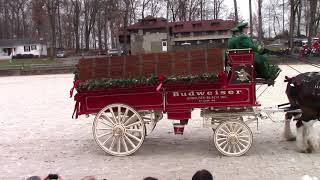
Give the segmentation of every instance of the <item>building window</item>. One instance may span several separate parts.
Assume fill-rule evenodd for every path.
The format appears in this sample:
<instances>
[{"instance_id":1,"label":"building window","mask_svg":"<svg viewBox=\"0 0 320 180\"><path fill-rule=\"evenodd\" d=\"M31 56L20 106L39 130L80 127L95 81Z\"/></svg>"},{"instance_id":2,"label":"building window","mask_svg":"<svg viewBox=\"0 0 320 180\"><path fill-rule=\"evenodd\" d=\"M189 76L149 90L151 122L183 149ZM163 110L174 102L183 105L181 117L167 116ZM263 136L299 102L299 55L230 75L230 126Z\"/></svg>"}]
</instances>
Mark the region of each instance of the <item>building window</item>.
<instances>
[{"instance_id":1,"label":"building window","mask_svg":"<svg viewBox=\"0 0 320 180\"><path fill-rule=\"evenodd\" d=\"M37 46L35 45L31 45L31 50L37 50Z\"/></svg>"},{"instance_id":2,"label":"building window","mask_svg":"<svg viewBox=\"0 0 320 180\"><path fill-rule=\"evenodd\" d=\"M30 52L30 46L24 46L24 52Z\"/></svg>"},{"instance_id":3,"label":"building window","mask_svg":"<svg viewBox=\"0 0 320 180\"><path fill-rule=\"evenodd\" d=\"M167 46L167 42L165 41L163 41L162 44L162 46Z\"/></svg>"}]
</instances>

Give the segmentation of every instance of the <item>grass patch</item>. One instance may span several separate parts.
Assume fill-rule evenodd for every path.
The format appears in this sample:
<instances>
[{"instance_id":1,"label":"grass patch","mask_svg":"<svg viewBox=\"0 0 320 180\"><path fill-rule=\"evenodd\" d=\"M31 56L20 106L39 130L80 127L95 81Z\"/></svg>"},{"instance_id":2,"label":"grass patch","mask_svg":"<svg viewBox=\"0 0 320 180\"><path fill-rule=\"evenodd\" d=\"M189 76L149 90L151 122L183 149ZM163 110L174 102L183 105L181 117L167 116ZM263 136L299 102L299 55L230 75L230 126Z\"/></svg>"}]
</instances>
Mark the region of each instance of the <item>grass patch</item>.
<instances>
[{"instance_id":1,"label":"grass patch","mask_svg":"<svg viewBox=\"0 0 320 180\"><path fill-rule=\"evenodd\" d=\"M45 65L46 64L58 64L58 62L54 60L50 59L42 58L34 58L32 59L13 59L10 63L10 60L0 60L0 67L3 66L11 66L24 65L41 64Z\"/></svg>"}]
</instances>

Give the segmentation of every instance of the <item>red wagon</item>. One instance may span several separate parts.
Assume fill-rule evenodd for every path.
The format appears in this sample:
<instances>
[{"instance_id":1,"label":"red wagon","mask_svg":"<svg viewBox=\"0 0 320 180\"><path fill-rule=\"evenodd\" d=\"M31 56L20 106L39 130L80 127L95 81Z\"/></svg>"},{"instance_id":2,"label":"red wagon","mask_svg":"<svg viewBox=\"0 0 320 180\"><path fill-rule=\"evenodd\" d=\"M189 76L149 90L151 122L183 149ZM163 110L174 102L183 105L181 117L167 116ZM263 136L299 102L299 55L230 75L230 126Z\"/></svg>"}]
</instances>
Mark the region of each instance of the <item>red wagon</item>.
<instances>
[{"instance_id":1,"label":"red wagon","mask_svg":"<svg viewBox=\"0 0 320 180\"><path fill-rule=\"evenodd\" d=\"M258 119L259 112L255 111L257 105L256 98L256 82L254 66L254 54L250 49L242 50L230 50L225 53L218 49L207 49L194 52L187 52L186 56L171 53L156 55L152 55L149 59L155 61L150 63L149 73L155 76L145 79L133 79L147 71L143 65L147 60L140 55L133 57L116 57L95 60L82 59L78 66L78 70L74 87L77 88L75 111L76 116L84 114L96 114L93 124L93 137L102 150L111 155L120 156L130 155L139 149L147 135L152 132L158 121L160 121L165 112L169 120L180 120L174 126L175 134L183 134L184 127L191 118L191 111L197 108L201 109L201 115L204 120L204 127L214 128L214 146L225 156L240 156L246 153L251 147L253 137L250 129L246 124ZM163 56L167 56L167 60L170 64L160 61ZM176 62L182 58L186 64L182 65ZM170 75L164 74L165 70ZM180 69L180 65L186 67ZM105 80L96 81L100 78ZM114 80L117 75L118 79Z\"/></svg>"}]
</instances>

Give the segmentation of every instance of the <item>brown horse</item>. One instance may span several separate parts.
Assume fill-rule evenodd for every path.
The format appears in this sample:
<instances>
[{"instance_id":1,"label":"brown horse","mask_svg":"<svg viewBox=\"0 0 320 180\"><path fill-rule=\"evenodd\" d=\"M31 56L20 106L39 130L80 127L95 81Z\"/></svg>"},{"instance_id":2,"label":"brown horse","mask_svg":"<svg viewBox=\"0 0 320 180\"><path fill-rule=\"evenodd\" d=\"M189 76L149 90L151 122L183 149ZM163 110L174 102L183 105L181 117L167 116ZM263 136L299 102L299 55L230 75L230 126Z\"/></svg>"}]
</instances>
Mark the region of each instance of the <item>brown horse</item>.
<instances>
[{"instance_id":1,"label":"brown horse","mask_svg":"<svg viewBox=\"0 0 320 180\"><path fill-rule=\"evenodd\" d=\"M301 109L301 113L296 113L287 112L285 116L285 128L284 135L287 140L295 140L298 148L300 152L306 152L310 153L314 151L319 150L319 139L318 134L315 130L313 126L315 122L319 121L320 115L320 72L306 72L298 75L292 78L286 78L287 83L286 93L289 100L290 105L292 109ZM296 125L297 131L296 139L293 135L290 128L290 122L292 119L297 121Z\"/></svg>"}]
</instances>

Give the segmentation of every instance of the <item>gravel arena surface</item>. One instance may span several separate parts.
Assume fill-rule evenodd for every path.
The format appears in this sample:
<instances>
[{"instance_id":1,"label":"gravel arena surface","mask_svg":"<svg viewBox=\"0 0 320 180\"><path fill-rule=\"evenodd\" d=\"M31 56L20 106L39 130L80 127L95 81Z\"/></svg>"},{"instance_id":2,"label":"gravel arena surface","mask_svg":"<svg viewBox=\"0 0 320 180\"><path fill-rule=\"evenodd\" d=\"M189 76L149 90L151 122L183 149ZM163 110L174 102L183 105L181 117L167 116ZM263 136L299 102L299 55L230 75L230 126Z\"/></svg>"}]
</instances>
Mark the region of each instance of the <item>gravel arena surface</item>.
<instances>
[{"instance_id":1,"label":"gravel arena surface","mask_svg":"<svg viewBox=\"0 0 320 180\"><path fill-rule=\"evenodd\" d=\"M119 180L141 180L147 176L153 176L163 180L189 180L197 170L206 169L212 172L216 180L299 180L305 174L320 177L320 158L319 153L305 154L297 152L295 143L286 141L283 137L284 119L284 113L273 114L273 120L267 119L260 120L258 131L254 122L250 124L254 137L254 141L250 150L246 155L239 157L224 157L215 148L213 144L212 130L203 128L199 110L193 111L193 118L186 127L183 136L173 134L172 123L165 118L159 122L153 133L146 138L144 143L136 153L127 157L115 157L107 155L101 150L95 142L92 135L92 125L93 115L88 118L82 116L78 119L71 119L74 106L74 101L68 97L73 79L73 74L58 75L0 77L0 167L0 180L20 180L32 175L45 176L49 173L57 173L61 175L67 180L78 180L87 175L95 175L98 179ZM285 91L284 75L291 76L297 75L299 73L286 65L280 65L282 71L274 87L269 87L258 99L263 106L271 106L287 102ZM319 71L315 67L308 65L291 65L300 72ZM257 91L257 96L265 89L264 85ZM320 123L316 123L318 128Z\"/></svg>"}]
</instances>

